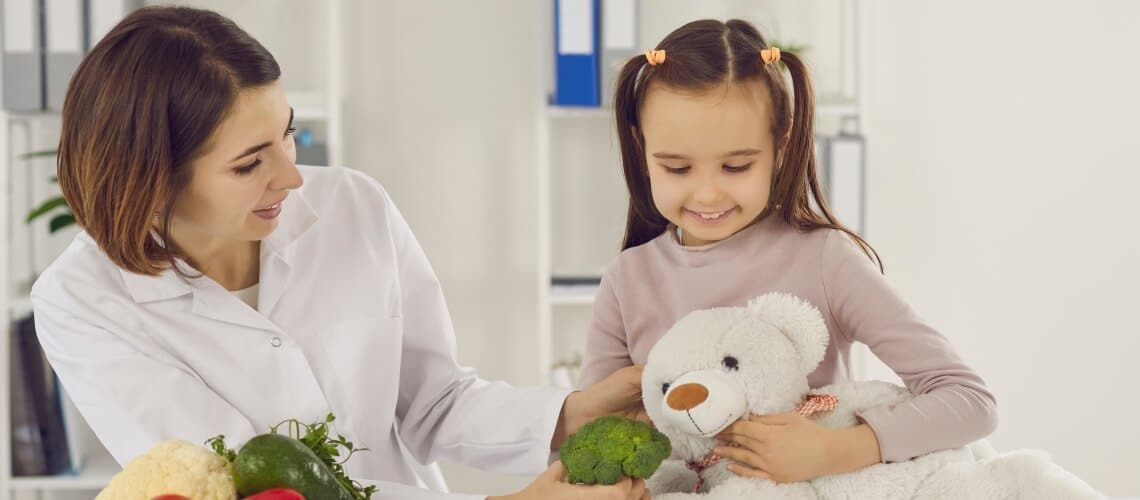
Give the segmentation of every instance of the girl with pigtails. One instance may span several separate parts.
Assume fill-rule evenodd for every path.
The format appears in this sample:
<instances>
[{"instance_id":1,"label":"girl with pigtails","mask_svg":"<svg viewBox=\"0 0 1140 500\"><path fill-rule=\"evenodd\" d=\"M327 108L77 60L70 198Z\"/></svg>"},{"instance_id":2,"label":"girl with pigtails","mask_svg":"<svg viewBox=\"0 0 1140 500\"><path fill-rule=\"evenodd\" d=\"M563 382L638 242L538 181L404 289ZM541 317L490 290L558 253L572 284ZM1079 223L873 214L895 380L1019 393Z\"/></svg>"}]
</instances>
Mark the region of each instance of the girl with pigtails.
<instances>
[{"instance_id":1,"label":"girl with pigtails","mask_svg":"<svg viewBox=\"0 0 1140 500\"><path fill-rule=\"evenodd\" d=\"M881 462L901 461L938 450L960 447L991 434L998 422L994 395L942 334L918 314L883 276L881 261L870 245L835 218L821 192L813 150L813 89L805 63L798 56L768 45L762 35L748 22L703 20L686 24L665 37L656 48L626 62L618 78L614 103L624 174L630 197L622 252L604 273L589 329L581 384L589 385L626 366L644 364L652 347L676 321L693 310L741 305L767 292L783 292L802 298L820 310L831 335L825 358L808 379L813 388L851 379L851 345L862 342L899 376L916 398L892 407L877 407L861 412L858 427L831 430L795 413L745 416L717 435L721 442L697 466L723 461L734 474L790 482L857 470Z\"/></svg>"}]
</instances>

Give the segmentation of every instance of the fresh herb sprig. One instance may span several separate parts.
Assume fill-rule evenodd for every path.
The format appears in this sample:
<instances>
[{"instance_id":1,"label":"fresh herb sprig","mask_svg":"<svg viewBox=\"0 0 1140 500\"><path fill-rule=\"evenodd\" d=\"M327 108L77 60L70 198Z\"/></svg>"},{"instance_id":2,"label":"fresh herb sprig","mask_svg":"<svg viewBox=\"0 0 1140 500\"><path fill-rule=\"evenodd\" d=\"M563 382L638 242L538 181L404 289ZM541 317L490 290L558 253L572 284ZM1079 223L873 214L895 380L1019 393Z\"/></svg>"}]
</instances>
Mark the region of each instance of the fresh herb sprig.
<instances>
[{"instance_id":1,"label":"fresh herb sprig","mask_svg":"<svg viewBox=\"0 0 1140 500\"><path fill-rule=\"evenodd\" d=\"M368 450L368 448L357 448L342 435L330 436L329 424L335 421L334 415L330 412L323 422L315 422L311 424L304 424L295 419L286 420L270 428L271 433L280 434L279 430L283 425L288 436L298 440L311 450L331 471L341 485L357 500L370 500L372 495L377 492L377 487L373 485L366 487L348 477L342 465L355 453ZM232 463L236 458L236 452L226 446L223 435L219 435L206 441L217 454ZM348 453L341 459L342 449Z\"/></svg>"},{"instance_id":2,"label":"fresh herb sprig","mask_svg":"<svg viewBox=\"0 0 1140 500\"><path fill-rule=\"evenodd\" d=\"M375 485L364 487L358 482L353 480L344 472L343 466L354 453L368 450L368 448L357 448L342 435L337 434L335 439L330 437L328 425L335 421L335 416L330 412L323 422L316 422L312 424L304 424L295 419L286 420L272 427L271 432L277 435L279 427L286 425L288 435L300 441L316 454L330 469L341 485L345 488L358 500L370 500L371 496L378 489ZM340 459L342 448L347 451L347 455Z\"/></svg>"},{"instance_id":3,"label":"fresh herb sprig","mask_svg":"<svg viewBox=\"0 0 1140 500\"><path fill-rule=\"evenodd\" d=\"M236 460L236 452L233 450L227 447L224 441L224 435L218 435L207 440L206 444L210 445L214 452L231 463Z\"/></svg>"}]
</instances>

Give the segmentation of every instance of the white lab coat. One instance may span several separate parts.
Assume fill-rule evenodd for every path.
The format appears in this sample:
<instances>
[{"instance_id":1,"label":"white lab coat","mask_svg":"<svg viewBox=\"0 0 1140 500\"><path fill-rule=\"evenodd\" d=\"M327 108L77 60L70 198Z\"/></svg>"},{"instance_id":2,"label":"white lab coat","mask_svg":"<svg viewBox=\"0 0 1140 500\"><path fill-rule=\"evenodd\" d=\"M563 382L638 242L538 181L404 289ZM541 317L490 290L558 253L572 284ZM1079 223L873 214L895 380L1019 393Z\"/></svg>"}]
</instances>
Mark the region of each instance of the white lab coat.
<instances>
[{"instance_id":1,"label":"white lab coat","mask_svg":"<svg viewBox=\"0 0 1140 500\"><path fill-rule=\"evenodd\" d=\"M129 273L114 265L87 234L81 234L39 278L31 294L37 330L51 364L93 431L121 465L163 440L180 438L197 444L220 433L234 446L290 417L309 423L335 413L335 431L370 451L358 453L347 463L347 472L356 479L381 481L381 498L462 498L392 486L385 492L383 481L447 491L437 468L432 464L441 457L484 469L534 475L546 467L550 455L549 444L566 391L541 388L522 389L483 380L458 363L453 329L439 284L412 232L380 184L363 174L343 168L300 167L306 182L285 201L278 228L262 242L259 303L256 311L207 277L186 282L171 271L155 277Z\"/></svg>"}]
</instances>

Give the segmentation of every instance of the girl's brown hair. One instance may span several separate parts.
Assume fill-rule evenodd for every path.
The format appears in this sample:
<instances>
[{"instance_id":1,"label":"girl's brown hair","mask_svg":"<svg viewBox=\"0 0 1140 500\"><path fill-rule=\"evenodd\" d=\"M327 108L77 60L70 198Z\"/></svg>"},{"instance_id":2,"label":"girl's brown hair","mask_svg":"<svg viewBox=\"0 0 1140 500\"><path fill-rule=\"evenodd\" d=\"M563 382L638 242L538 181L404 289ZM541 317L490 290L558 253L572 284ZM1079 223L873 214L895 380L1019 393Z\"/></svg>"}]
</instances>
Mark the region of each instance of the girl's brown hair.
<instances>
[{"instance_id":1,"label":"girl's brown hair","mask_svg":"<svg viewBox=\"0 0 1140 500\"><path fill-rule=\"evenodd\" d=\"M651 66L645 56L634 57L623 66L617 79L615 98L615 115L625 177L630 196L623 250L646 243L666 230L669 222L656 208L652 198L639 119L647 91L653 82L672 88L700 92L720 85L758 80L768 88L773 107L772 133L779 145L778 168L773 176L768 205L759 218L775 214L792 226L802 230L829 228L845 232L882 268L878 255L865 240L841 224L831 212L819 186L813 143L814 96L806 65L794 53L782 52L779 59L791 78L792 88L789 92L780 64L765 64L759 51L769 48L761 34L748 22L740 20L699 20L687 24L667 35L655 49L666 51L667 61Z\"/></svg>"},{"instance_id":2,"label":"girl's brown hair","mask_svg":"<svg viewBox=\"0 0 1140 500\"><path fill-rule=\"evenodd\" d=\"M174 266L176 250L159 242L168 242L172 204L191 179L189 163L208 149L211 136L228 113L241 90L275 82L280 76L280 67L264 47L225 16L209 11L184 7L148 7L132 12L108 33L82 61L71 80L63 106L57 170L60 188L79 225L92 237L115 264L131 272L154 275ZM156 229L159 240L150 235Z\"/></svg>"}]
</instances>

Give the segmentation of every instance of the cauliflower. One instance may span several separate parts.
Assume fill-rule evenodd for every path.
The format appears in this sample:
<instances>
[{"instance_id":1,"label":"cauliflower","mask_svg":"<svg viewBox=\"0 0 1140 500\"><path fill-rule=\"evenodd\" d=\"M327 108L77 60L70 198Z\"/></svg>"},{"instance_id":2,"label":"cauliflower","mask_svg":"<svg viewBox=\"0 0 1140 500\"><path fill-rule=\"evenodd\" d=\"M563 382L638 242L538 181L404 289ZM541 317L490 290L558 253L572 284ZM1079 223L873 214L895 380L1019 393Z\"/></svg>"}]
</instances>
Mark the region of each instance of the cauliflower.
<instances>
[{"instance_id":1,"label":"cauliflower","mask_svg":"<svg viewBox=\"0 0 1140 500\"><path fill-rule=\"evenodd\" d=\"M232 476L230 463L213 452L185 441L171 440L160 443L152 448L145 454L130 461L122 471L115 475L108 486L97 496L95 500L147 500L163 494L178 494L197 500L235 500L237 495Z\"/></svg>"},{"instance_id":2,"label":"cauliflower","mask_svg":"<svg viewBox=\"0 0 1140 500\"><path fill-rule=\"evenodd\" d=\"M596 484L614 484L624 476L644 479L650 477L672 452L671 444L666 436L646 423L617 416L606 416L590 422L568 437L559 452L561 460L568 470L568 481L573 483Z\"/></svg>"}]
</instances>

